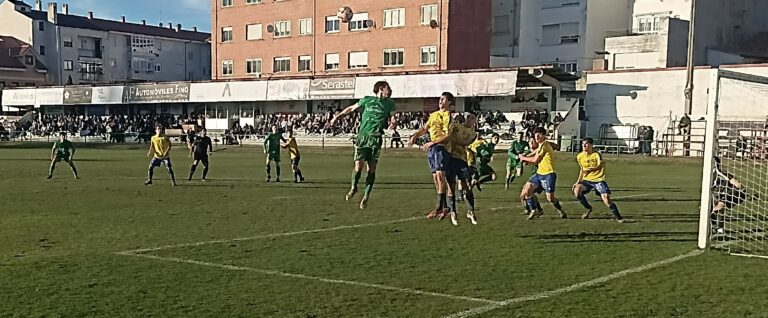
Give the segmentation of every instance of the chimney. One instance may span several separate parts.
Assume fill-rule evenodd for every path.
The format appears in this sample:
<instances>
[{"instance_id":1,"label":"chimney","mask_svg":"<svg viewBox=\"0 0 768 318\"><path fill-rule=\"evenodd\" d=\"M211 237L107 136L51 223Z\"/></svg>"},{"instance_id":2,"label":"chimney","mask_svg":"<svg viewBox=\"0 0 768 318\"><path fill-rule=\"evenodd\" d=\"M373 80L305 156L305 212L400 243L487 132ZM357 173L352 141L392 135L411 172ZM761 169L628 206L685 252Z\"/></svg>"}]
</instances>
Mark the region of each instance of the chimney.
<instances>
[{"instance_id":1,"label":"chimney","mask_svg":"<svg viewBox=\"0 0 768 318\"><path fill-rule=\"evenodd\" d=\"M67 15L69 15L69 4L63 4L62 7L62 14Z\"/></svg>"},{"instance_id":2,"label":"chimney","mask_svg":"<svg viewBox=\"0 0 768 318\"><path fill-rule=\"evenodd\" d=\"M41 11L43 10L42 7L42 0L37 0L35 1L35 5L34 9L37 11Z\"/></svg>"},{"instance_id":3,"label":"chimney","mask_svg":"<svg viewBox=\"0 0 768 318\"><path fill-rule=\"evenodd\" d=\"M177 24L176 27L176 32L180 32L182 28L182 25L181 24Z\"/></svg>"},{"instance_id":4,"label":"chimney","mask_svg":"<svg viewBox=\"0 0 768 318\"><path fill-rule=\"evenodd\" d=\"M169 29L173 29L173 23L171 22L170 21L168 25Z\"/></svg>"},{"instance_id":5,"label":"chimney","mask_svg":"<svg viewBox=\"0 0 768 318\"><path fill-rule=\"evenodd\" d=\"M194 25L193 30L194 32L198 32L198 28L195 26Z\"/></svg>"},{"instance_id":6,"label":"chimney","mask_svg":"<svg viewBox=\"0 0 768 318\"><path fill-rule=\"evenodd\" d=\"M161 21L159 24L159 27L163 27L163 23Z\"/></svg>"},{"instance_id":7,"label":"chimney","mask_svg":"<svg viewBox=\"0 0 768 318\"><path fill-rule=\"evenodd\" d=\"M146 20L141 20L142 24L142 25L146 25Z\"/></svg>"},{"instance_id":8,"label":"chimney","mask_svg":"<svg viewBox=\"0 0 768 318\"><path fill-rule=\"evenodd\" d=\"M57 3L55 2L49 2L48 5L47 18L50 23L57 24L57 17L58 13L57 8Z\"/></svg>"},{"instance_id":9,"label":"chimney","mask_svg":"<svg viewBox=\"0 0 768 318\"><path fill-rule=\"evenodd\" d=\"M126 22L126 17L125 16L121 16L121 22L124 23Z\"/></svg>"},{"instance_id":10,"label":"chimney","mask_svg":"<svg viewBox=\"0 0 768 318\"><path fill-rule=\"evenodd\" d=\"M94 15L92 11L88 11L88 19L93 19L94 17Z\"/></svg>"}]
</instances>

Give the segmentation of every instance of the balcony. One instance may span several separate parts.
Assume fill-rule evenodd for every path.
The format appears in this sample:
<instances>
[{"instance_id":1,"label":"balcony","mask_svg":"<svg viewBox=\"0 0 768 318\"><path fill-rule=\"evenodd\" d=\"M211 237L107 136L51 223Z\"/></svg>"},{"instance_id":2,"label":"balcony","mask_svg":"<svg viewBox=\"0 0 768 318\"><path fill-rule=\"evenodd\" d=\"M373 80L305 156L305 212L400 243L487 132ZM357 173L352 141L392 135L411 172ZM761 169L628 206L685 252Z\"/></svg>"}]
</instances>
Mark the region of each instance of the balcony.
<instances>
[{"instance_id":1,"label":"balcony","mask_svg":"<svg viewBox=\"0 0 768 318\"><path fill-rule=\"evenodd\" d=\"M606 38L624 37L631 36L655 35L659 34L660 30L633 29L627 29L623 30L612 30L606 32Z\"/></svg>"},{"instance_id":2,"label":"balcony","mask_svg":"<svg viewBox=\"0 0 768 318\"><path fill-rule=\"evenodd\" d=\"M102 57L102 51L99 49L84 49L80 48L82 49L78 49L78 57L83 58L90 58L101 59Z\"/></svg>"}]
</instances>

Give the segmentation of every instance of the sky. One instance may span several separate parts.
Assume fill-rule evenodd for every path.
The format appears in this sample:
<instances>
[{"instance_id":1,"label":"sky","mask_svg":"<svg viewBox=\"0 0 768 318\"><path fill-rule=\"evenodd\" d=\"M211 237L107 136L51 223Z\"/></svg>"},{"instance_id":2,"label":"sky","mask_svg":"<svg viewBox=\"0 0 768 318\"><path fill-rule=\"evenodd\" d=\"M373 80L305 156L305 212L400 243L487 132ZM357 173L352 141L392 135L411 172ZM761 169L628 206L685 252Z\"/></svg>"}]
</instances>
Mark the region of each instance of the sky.
<instances>
[{"instance_id":1,"label":"sky","mask_svg":"<svg viewBox=\"0 0 768 318\"><path fill-rule=\"evenodd\" d=\"M210 10L210 0L43 0L43 10L47 9L48 2L57 2L59 9L63 3L69 4L71 14L87 15L88 11L93 11L95 17L100 18L118 20L124 15L127 21L138 23L143 19L152 24L156 25L161 22L166 26L169 22L182 24L184 30L197 26L199 30L209 32L211 23ZM34 6L34 0L23 0L28 4Z\"/></svg>"}]
</instances>

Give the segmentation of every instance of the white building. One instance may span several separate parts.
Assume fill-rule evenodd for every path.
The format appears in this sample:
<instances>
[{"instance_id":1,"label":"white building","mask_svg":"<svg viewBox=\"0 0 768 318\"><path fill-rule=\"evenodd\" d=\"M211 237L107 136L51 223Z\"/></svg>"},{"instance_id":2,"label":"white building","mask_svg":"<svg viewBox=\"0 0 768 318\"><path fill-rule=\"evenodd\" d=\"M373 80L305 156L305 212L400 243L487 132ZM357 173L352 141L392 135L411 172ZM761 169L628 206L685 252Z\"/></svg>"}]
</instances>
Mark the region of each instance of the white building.
<instances>
[{"instance_id":1,"label":"white building","mask_svg":"<svg viewBox=\"0 0 768 318\"><path fill-rule=\"evenodd\" d=\"M605 42L607 69L612 70L677 67L687 65L688 30L693 0L634 0L631 21L623 30L611 30ZM768 53L760 44L764 43L764 33L768 31L768 0L745 0L731 1L709 0L696 0L695 65L710 65L754 63L768 60Z\"/></svg>"},{"instance_id":2,"label":"white building","mask_svg":"<svg viewBox=\"0 0 768 318\"><path fill-rule=\"evenodd\" d=\"M574 72L593 69L593 65L596 60L602 65L604 56L595 53L604 50L606 31L625 28L631 21L632 0L493 0L493 15L491 49L491 65L497 67L549 64L555 65L568 72Z\"/></svg>"},{"instance_id":3,"label":"white building","mask_svg":"<svg viewBox=\"0 0 768 318\"><path fill-rule=\"evenodd\" d=\"M68 4L63 4L60 12L56 2L49 3L44 11L42 1L36 1L34 8L20 0L5 0L0 6L0 35L12 36L31 44L49 70L49 75L53 83L58 85L77 84L201 80L210 79L210 34L194 30L183 30L180 25L155 26L138 23L107 20L95 18L91 12L88 16L70 15Z\"/></svg>"}]
</instances>

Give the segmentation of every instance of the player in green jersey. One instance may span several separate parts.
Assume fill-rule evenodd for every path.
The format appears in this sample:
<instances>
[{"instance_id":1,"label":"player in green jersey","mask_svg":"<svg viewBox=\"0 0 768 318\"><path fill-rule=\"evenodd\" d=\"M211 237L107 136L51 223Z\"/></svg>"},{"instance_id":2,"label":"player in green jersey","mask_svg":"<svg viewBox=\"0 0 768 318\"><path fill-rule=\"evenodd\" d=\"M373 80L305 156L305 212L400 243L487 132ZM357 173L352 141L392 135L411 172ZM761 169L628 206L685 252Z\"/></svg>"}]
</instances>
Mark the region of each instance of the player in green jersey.
<instances>
[{"instance_id":1,"label":"player in green jersey","mask_svg":"<svg viewBox=\"0 0 768 318\"><path fill-rule=\"evenodd\" d=\"M512 142L508 152L508 158L506 168L506 175L505 190L509 190L509 185L513 182L516 177L522 176L523 170L523 164L517 156L521 154L526 155L531 152L529 143L525 139L525 134L521 132L517 135L517 139Z\"/></svg>"},{"instance_id":2,"label":"player in green jersey","mask_svg":"<svg viewBox=\"0 0 768 318\"><path fill-rule=\"evenodd\" d=\"M497 178L495 171L490 165L495 150L495 146L499 143L500 135L495 133L491 136L491 142L477 146L476 150L477 156L477 168L479 176L474 185L481 191L480 185L487 182L496 180Z\"/></svg>"},{"instance_id":3,"label":"player in green jersey","mask_svg":"<svg viewBox=\"0 0 768 318\"><path fill-rule=\"evenodd\" d=\"M60 132L60 138L53 145L51 153L51 162L47 179L52 179L54 171L57 163L63 160L68 163L76 180L79 179L78 173L76 168L73 162L74 155L76 150L72 143L67 139L67 132Z\"/></svg>"},{"instance_id":4,"label":"player in green jersey","mask_svg":"<svg viewBox=\"0 0 768 318\"><path fill-rule=\"evenodd\" d=\"M375 181L376 169L383 141L384 130L388 127L389 120L395 110L395 103L390 99L392 92L388 82L380 81L374 84L373 91L376 96L368 96L361 99L356 103L346 108L331 120L331 126L335 124L337 120L358 110L362 110L362 117L355 144L354 171L350 190L345 197L347 201L351 200L358 191L358 184L364 165L367 165L367 175L364 195L360 203L360 209L366 209Z\"/></svg>"},{"instance_id":5,"label":"player in green jersey","mask_svg":"<svg viewBox=\"0 0 768 318\"><path fill-rule=\"evenodd\" d=\"M286 141L283 137L281 132L279 132L277 126L273 125L271 128L271 132L265 138L263 148L264 146L264 153L267 154L266 159L265 167L266 175L266 182L271 181L271 170L270 161L275 163L276 178L275 182L280 182L280 176L281 172L280 165L280 153L281 143Z\"/></svg>"}]
</instances>

